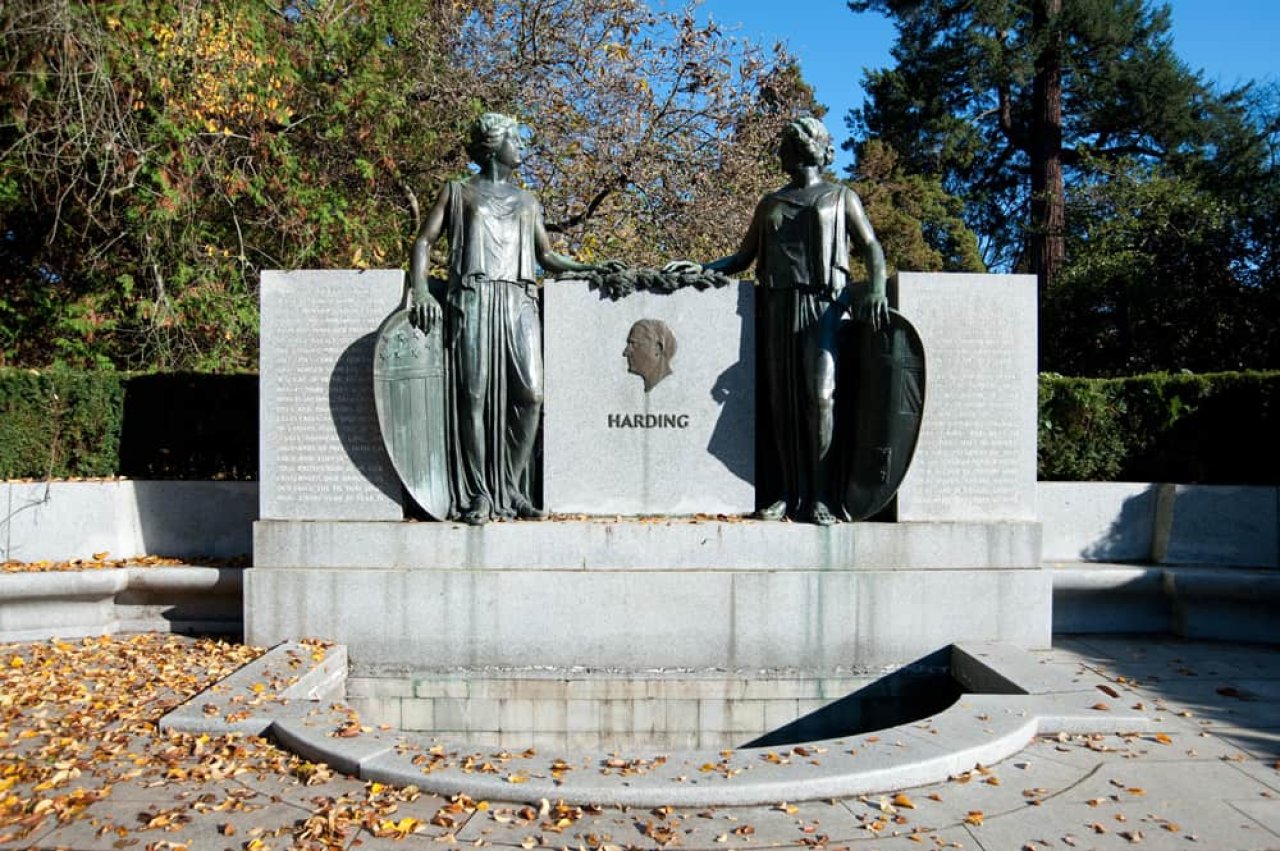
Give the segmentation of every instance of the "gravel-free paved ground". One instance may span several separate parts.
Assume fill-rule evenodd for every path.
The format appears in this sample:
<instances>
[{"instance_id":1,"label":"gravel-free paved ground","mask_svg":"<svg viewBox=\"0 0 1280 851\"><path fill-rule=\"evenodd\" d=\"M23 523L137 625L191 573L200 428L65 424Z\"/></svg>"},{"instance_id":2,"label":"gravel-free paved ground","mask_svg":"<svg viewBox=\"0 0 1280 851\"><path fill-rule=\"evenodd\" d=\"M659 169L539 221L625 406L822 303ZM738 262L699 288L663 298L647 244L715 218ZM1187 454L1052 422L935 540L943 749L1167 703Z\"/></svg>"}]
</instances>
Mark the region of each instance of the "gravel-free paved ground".
<instances>
[{"instance_id":1,"label":"gravel-free paved ground","mask_svg":"<svg viewBox=\"0 0 1280 851\"><path fill-rule=\"evenodd\" d=\"M154 634L0 645L0 848L140 849L373 849L472 845L614 851L630 848L725 849L795 846L859 849L967 848L988 851L1079 848L1280 849L1280 653L1271 648L1132 637L1064 639L1044 657L1052 664L1090 668L1110 678L1114 693L1101 700L1150 713L1159 734L1045 737L999 765L978 767L945 783L846 800L745 808L628 811L570 807L551 801L457 801L349 778L291 756L263 739L159 734L158 718L261 652L238 645Z\"/></svg>"}]
</instances>

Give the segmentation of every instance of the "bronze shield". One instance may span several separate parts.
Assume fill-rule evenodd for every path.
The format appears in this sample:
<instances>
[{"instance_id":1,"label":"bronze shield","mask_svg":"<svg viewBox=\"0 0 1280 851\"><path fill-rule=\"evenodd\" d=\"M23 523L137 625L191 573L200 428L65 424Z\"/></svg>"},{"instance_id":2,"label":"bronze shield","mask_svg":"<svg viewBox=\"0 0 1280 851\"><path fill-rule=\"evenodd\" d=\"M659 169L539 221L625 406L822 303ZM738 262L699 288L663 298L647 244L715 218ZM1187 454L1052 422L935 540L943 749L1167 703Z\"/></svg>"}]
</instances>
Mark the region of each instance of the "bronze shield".
<instances>
[{"instance_id":1,"label":"bronze shield","mask_svg":"<svg viewBox=\"0 0 1280 851\"><path fill-rule=\"evenodd\" d=\"M441 322L427 335L410 324L408 310L401 309L393 313L381 326L375 346L373 370L375 404L384 445L406 490L423 511L436 520L446 520L450 507L447 461L445 369Z\"/></svg>"},{"instance_id":2,"label":"bronze shield","mask_svg":"<svg viewBox=\"0 0 1280 851\"><path fill-rule=\"evenodd\" d=\"M866 519L880 512L895 495L905 476L917 444L922 417L926 386L925 353L919 336L914 327L899 313L891 310L888 327L875 332L868 323L859 323L853 348L854 362L851 378L857 383L853 390L853 443L846 456L845 509L852 520Z\"/></svg>"}]
</instances>

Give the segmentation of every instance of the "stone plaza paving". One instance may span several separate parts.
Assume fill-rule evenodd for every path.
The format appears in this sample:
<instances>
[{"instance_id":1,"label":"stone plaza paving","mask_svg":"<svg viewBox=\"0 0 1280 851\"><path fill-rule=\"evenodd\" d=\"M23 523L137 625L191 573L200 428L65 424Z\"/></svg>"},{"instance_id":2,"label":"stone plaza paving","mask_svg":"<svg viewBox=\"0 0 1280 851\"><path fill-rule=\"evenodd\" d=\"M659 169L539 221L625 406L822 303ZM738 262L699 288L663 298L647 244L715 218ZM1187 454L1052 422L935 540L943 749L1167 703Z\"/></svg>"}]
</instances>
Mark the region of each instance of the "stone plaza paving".
<instances>
[{"instance_id":1,"label":"stone plaza paving","mask_svg":"<svg viewBox=\"0 0 1280 851\"><path fill-rule=\"evenodd\" d=\"M1153 848L1280 849L1280 655L1273 648L1146 637L1084 637L1063 639L1041 657L1047 664L1100 674L1110 682L1096 711L1137 710L1153 720L1151 733L1043 736L1001 763L976 767L939 784L847 799L750 807L615 809L523 800L515 783L508 801L449 798L352 779L284 752L264 740L156 733L162 715L256 655L251 649L159 635L5 645L0 652L0 848L145 849L421 848L462 845L619 851L630 848L723 849L793 846L862 849L964 848L975 849ZM778 753L800 770L819 755L801 745Z\"/></svg>"}]
</instances>

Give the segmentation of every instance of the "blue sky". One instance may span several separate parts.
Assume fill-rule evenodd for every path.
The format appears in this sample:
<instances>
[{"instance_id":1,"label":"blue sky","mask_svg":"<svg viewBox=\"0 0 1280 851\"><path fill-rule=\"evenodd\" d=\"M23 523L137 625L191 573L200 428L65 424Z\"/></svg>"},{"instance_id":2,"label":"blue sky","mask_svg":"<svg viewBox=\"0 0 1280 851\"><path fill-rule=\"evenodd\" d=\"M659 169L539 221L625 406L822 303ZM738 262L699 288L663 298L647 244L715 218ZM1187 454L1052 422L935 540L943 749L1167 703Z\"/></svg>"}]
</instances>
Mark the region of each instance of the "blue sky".
<instances>
[{"instance_id":1,"label":"blue sky","mask_svg":"<svg viewBox=\"0 0 1280 851\"><path fill-rule=\"evenodd\" d=\"M869 13L854 15L843 0L705 0L699 10L741 35L766 44L782 39L799 58L805 77L815 88L818 100L829 108L826 122L837 140L845 139L844 115L862 101L861 77L863 67L882 67L890 64L889 49L894 37L893 27L885 18ZM1202 70L1207 78L1226 86L1254 79L1280 80L1280 60L1274 55L1280 42L1280 0L1171 0L1175 51L1194 69ZM848 153L840 151L837 168L848 163Z\"/></svg>"}]
</instances>

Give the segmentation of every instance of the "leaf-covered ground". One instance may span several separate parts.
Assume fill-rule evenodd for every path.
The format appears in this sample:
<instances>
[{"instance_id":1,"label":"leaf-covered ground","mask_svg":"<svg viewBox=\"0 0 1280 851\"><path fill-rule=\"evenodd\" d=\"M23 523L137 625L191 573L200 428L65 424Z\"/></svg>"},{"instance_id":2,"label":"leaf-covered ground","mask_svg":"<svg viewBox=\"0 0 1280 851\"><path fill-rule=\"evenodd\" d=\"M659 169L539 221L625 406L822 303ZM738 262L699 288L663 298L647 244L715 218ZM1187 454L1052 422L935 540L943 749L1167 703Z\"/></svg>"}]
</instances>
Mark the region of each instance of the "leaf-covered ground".
<instances>
[{"instance_id":1,"label":"leaf-covered ground","mask_svg":"<svg viewBox=\"0 0 1280 851\"><path fill-rule=\"evenodd\" d=\"M573 806L553 801L507 803L443 797L340 775L255 737L163 734L156 729L162 715L263 652L259 649L203 639L145 634L0 645L0 848L276 851L290 848L371 850L445 846L501 846L513 851L621 851L639 848L681 851L782 847L857 849L965 848L982 850L1070 848L1196 848L1271 849L1280 847L1280 743L1274 708L1280 697L1280 655L1269 649L1168 641L1080 640L1055 650L1047 660L1108 675L1107 706L1120 702L1152 715L1160 732L1114 736L1042 736L1016 756L996 766L979 766L930 787L839 800L738 808L628 810ZM798 746L766 756L803 769L821 753Z\"/></svg>"},{"instance_id":2,"label":"leaf-covered ground","mask_svg":"<svg viewBox=\"0 0 1280 851\"><path fill-rule=\"evenodd\" d=\"M47 846L159 849L210 847L264 851L269 848L342 848L363 828L372 836L405 836L426 820L394 816L400 804L421 797L414 791L360 783L288 754L260 737L160 734L156 724L167 712L262 653L261 649L218 641L154 634L0 645L0 843L17 845L38 841ZM277 784L277 791L263 792L262 785Z\"/></svg>"},{"instance_id":3,"label":"leaf-covered ground","mask_svg":"<svg viewBox=\"0 0 1280 851\"><path fill-rule=\"evenodd\" d=\"M245 567L248 557L226 558L180 558L151 555L125 558L112 558L108 552L99 552L86 559L22 561L12 560L0 562L0 573L35 573L114 569L129 567L177 567L193 564L218 567Z\"/></svg>"}]
</instances>

